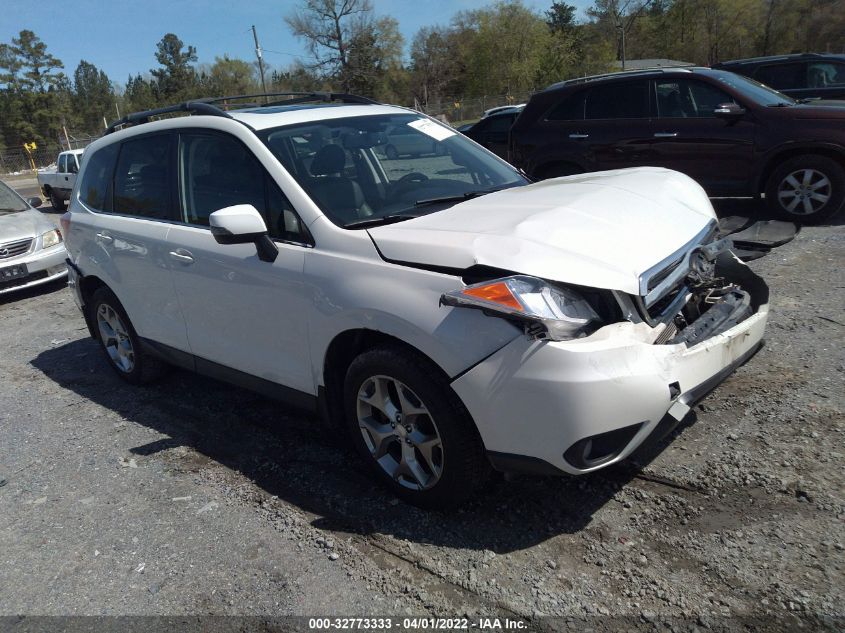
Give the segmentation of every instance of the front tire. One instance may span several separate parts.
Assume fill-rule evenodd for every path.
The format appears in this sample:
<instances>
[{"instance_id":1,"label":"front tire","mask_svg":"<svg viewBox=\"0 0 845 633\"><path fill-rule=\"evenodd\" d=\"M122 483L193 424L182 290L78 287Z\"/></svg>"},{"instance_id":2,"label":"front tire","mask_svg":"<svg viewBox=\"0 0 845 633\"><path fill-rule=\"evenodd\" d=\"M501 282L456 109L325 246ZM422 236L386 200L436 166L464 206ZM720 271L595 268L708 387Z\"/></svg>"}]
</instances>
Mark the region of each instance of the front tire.
<instances>
[{"instance_id":1,"label":"front tire","mask_svg":"<svg viewBox=\"0 0 845 633\"><path fill-rule=\"evenodd\" d=\"M767 206L774 215L785 220L807 224L821 223L842 209L845 204L845 171L841 165L831 158L817 155L804 155L787 160L773 171L767 182L765 190Z\"/></svg>"},{"instance_id":2,"label":"front tire","mask_svg":"<svg viewBox=\"0 0 845 633\"><path fill-rule=\"evenodd\" d=\"M143 351L138 337L124 309L115 295L108 288L102 287L94 292L89 306L91 320L94 324L100 346L113 370L128 383L138 385L153 381L161 375L165 367L163 363Z\"/></svg>"},{"instance_id":3,"label":"front tire","mask_svg":"<svg viewBox=\"0 0 845 633\"><path fill-rule=\"evenodd\" d=\"M443 509L457 506L473 495L486 480L490 470L479 434L467 411L442 374L430 361L400 347L383 347L364 352L353 361L347 372L344 390L345 418L354 446L375 476L402 499L421 507Z\"/></svg>"}]
</instances>

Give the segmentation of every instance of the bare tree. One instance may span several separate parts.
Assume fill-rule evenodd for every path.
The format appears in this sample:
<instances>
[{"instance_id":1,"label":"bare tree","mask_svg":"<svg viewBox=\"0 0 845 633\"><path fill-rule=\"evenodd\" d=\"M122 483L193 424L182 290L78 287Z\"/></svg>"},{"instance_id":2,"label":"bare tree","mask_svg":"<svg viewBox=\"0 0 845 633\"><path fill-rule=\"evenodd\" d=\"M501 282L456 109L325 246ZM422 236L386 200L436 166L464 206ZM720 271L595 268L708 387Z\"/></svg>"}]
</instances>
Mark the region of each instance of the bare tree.
<instances>
[{"instance_id":1,"label":"bare tree","mask_svg":"<svg viewBox=\"0 0 845 633\"><path fill-rule=\"evenodd\" d=\"M354 73L351 68L350 51L353 42L372 21L372 6L370 0L305 0L303 7L285 18L294 35L306 40L310 51L324 75L339 77L344 91L349 91L353 83Z\"/></svg>"}]
</instances>

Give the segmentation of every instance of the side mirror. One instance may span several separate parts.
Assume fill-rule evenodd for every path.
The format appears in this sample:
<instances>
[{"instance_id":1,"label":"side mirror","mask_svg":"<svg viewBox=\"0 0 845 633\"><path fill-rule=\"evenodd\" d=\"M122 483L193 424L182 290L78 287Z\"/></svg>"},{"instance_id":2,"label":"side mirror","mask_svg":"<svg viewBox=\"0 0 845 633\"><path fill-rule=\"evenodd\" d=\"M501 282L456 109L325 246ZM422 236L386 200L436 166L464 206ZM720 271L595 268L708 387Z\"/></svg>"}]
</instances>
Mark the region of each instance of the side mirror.
<instances>
[{"instance_id":1,"label":"side mirror","mask_svg":"<svg viewBox=\"0 0 845 633\"><path fill-rule=\"evenodd\" d=\"M209 217L209 222L212 234L217 242L225 245L247 243L254 243L256 247L258 256L262 261L274 262L278 254L278 248L270 238L263 218L253 206L248 204L241 204L228 207L213 212Z\"/></svg>"},{"instance_id":2,"label":"side mirror","mask_svg":"<svg viewBox=\"0 0 845 633\"><path fill-rule=\"evenodd\" d=\"M27 200L27 201L29 205L35 208L41 207L42 201L39 197L32 197Z\"/></svg>"},{"instance_id":3,"label":"side mirror","mask_svg":"<svg viewBox=\"0 0 845 633\"><path fill-rule=\"evenodd\" d=\"M714 109L714 115L719 118L732 119L737 118L745 114L746 110L737 104L732 102L720 104Z\"/></svg>"}]
</instances>

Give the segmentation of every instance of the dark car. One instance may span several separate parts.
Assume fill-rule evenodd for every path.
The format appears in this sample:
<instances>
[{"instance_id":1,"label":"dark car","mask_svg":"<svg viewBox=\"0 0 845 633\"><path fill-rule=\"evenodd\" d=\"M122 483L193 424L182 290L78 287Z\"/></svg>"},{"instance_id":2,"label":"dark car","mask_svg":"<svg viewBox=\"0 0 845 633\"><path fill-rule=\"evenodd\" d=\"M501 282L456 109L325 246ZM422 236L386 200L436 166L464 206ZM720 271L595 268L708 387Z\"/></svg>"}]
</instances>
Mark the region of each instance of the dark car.
<instances>
[{"instance_id":1,"label":"dark car","mask_svg":"<svg viewBox=\"0 0 845 633\"><path fill-rule=\"evenodd\" d=\"M845 54L824 54L806 53L800 54L752 58L729 61L714 65L713 68L735 72L752 78L796 99L814 98L825 99L845 99Z\"/></svg>"},{"instance_id":2,"label":"dark car","mask_svg":"<svg viewBox=\"0 0 845 633\"><path fill-rule=\"evenodd\" d=\"M628 72L562 82L534 95L510 131L510 161L536 179L541 179L584 172L635 166L660 166L683 172L697 180L711 197L754 197L763 195L772 211L779 216L808 223L822 221L842 208L845 197L845 107L800 103L753 80L730 72L701 68L687 68Z\"/></svg>"},{"instance_id":3,"label":"dark car","mask_svg":"<svg viewBox=\"0 0 845 633\"><path fill-rule=\"evenodd\" d=\"M508 146L508 134L511 127L523 108L519 106L486 116L466 130L459 130L465 135L501 157L507 160Z\"/></svg>"}]
</instances>

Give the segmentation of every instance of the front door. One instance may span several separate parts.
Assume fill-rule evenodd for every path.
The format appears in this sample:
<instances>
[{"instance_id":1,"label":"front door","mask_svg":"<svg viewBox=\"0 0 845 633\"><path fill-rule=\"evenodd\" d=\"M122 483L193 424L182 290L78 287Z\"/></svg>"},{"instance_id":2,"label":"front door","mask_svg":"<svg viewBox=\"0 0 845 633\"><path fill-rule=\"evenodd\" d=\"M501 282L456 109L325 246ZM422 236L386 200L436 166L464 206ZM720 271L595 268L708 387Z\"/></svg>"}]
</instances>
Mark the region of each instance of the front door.
<instances>
[{"instance_id":1,"label":"front door","mask_svg":"<svg viewBox=\"0 0 845 633\"><path fill-rule=\"evenodd\" d=\"M168 235L168 258L180 303L185 317L190 345L199 367L204 360L307 393L314 393L307 341L307 320L311 297L303 282L304 259L308 248L305 231L290 204L249 149L234 137L220 133L190 131L179 134L179 165L180 201L183 223L173 226ZM279 253L274 263L259 260L254 244L219 245L210 233L208 217L213 211L237 204L252 204L264 217L271 235L277 242Z\"/></svg>"},{"instance_id":2,"label":"front door","mask_svg":"<svg viewBox=\"0 0 845 633\"><path fill-rule=\"evenodd\" d=\"M754 135L756 125L750 112L736 119L717 118L714 113L717 105L735 101L732 97L712 84L696 78L684 79L668 78L654 81L657 115L652 130L653 164L683 172L699 182L710 196L741 196L750 194Z\"/></svg>"}]
</instances>

